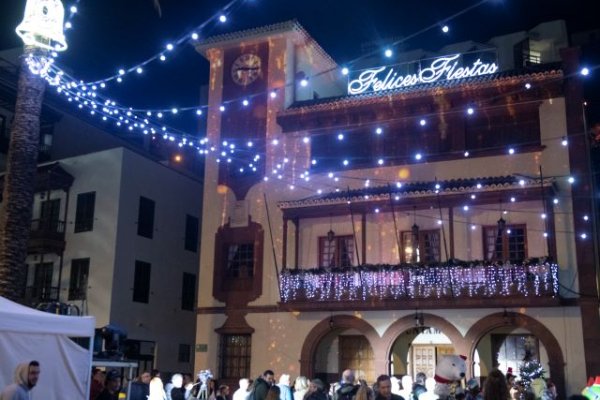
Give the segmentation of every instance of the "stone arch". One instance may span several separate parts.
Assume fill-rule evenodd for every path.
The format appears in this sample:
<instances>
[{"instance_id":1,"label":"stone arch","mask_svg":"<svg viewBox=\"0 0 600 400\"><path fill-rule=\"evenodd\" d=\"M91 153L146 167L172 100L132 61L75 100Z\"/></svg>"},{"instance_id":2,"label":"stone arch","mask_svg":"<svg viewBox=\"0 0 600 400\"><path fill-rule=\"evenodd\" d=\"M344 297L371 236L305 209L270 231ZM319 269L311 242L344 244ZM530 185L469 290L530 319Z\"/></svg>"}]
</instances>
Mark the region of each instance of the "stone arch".
<instances>
[{"instance_id":1,"label":"stone arch","mask_svg":"<svg viewBox=\"0 0 600 400\"><path fill-rule=\"evenodd\" d=\"M565 377L564 368L565 364L563 354L559 342L549 329L536 319L520 313L510 312L506 313L497 313L486 316L478 321L470 328L465 337L465 341L469 344L468 362L469 370L469 374L473 374L473 365L472 361L479 341L488 333L497 328L507 326L507 322L512 326L518 327L526 329L536 336L543 344L548 354L550 374L554 383L559 391L559 397L566 397Z\"/></svg>"},{"instance_id":2,"label":"stone arch","mask_svg":"<svg viewBox=\"0 0 600 400\"><path fill-rule=\"evenodd\" d=\"M444 333L450 340L454 346L457 354L467 355L469 350L469 346L460 332L452 323L443 318L433 314L422 314L424 325L438 329ZM407 330L415 327L415 319L413 315L408 315L395 321L385 332L381 340L381 345L385 360L384 371L390 371L389 358L395 342L400 335Z\"/></svg>"},{"instance_id":3,"label":"stone arch","mask_svg":"<svg viewBox=\"0 0 600 400\"><path fill-rule=\"evenodd\" d=\"M362 333L369 342L375 354L377 354L377 346L379 343L379 336L375 329L367 322L360 318L350 315L334 315L320 321L307 335L302 346L300 362L300 374L310 378L314 377L314 368L316 352L320 342L326 335L335 331L339 332L348 329L355 329ZM375 367L377 367L377 358L375 361Z\"/></svg>"}]
</instances>

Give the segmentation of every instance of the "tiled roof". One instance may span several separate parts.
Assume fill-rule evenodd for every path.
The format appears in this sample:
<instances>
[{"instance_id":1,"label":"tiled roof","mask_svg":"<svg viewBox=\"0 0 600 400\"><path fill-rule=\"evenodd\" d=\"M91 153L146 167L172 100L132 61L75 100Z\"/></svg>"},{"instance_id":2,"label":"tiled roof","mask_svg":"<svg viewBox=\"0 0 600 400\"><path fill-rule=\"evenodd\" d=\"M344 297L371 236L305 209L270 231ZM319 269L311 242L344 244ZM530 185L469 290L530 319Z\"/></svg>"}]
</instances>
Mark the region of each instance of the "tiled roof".
<instances>
[{"instance_id":1,"label":"tiled roof","mask_svg":"<svg viewBox=\"0 0 600 400\"><path fill-rule=\"evenodd\" d=\"M278 207L283 208L291 208L329 204L343 203L349 201L354 203L365 201L389 201L390 194L394 196L409 197L430 196L438 193L442 195L478 191L488 191L515 188L540 187L540 180L535 178L524 178L516 176L500 176L498 177L491 177L456 179L441 181L429 181L404 183L399 187L395 185L376 186L329 193L297 200L279 202ZM544 186L549 188L553 183L555 178L544 178ZM435 187L439 184L439 189Z\"/></svg>"},{"instance_id":2,"label":"tiled roof","mask_svg":"<svg viewBox=\"0 0 600 400\"><path fill-rule=\"evenodd\" d=\"M279 115L290 115L335 107L341 107L354 106L375 103L379 101L389 101L389 97L404 96L415 97L429 95L433 92L442 89L462 89L467 86L472 89L478 86L482 87L500 83L509 83L516 80L533 82L551 79L563 79L563 74L559 64L554 63L541 66L532 71L531 69L526 70L522 69L505 71L499 73L468 78L443 81L418 85L380 92L374 92L358 95L348 95L318 99L295 102L286 110L282 111Z\"/></svg>"},{"instance_id":3,"label":"tiled roof","mask_svg":"<svg viewBox=\"0 0 600 400\"><path fill-rule=\"evenodd\" d=\"M260 27L243 30L209 37L203 40L196 45L196 49L202 53L217 43L230 42L239 42L254 37L269 34L273 35L292 31L298 33L305 40L313 43L318 51L331 66L331 68L335 68L337 64L331 57L308 33L296 19L286 21Z\"/></svg>"}]
</instances>

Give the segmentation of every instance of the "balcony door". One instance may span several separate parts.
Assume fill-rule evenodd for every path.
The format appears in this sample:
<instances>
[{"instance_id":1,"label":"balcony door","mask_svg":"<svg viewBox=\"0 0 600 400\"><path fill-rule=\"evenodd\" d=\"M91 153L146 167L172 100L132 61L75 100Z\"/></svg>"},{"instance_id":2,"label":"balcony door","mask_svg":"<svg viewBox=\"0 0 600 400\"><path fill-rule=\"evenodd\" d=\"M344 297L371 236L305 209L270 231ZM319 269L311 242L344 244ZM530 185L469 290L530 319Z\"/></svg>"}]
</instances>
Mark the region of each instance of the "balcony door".
<instances>
[{"instance_id":1,"label":"balcony door","mask_svg":"<svg viewBox=\"0 0 600 400\"><path fill-rule=\"evenodd\" d=\"M57 232L58 228L60 213L60 199L53 199L51 200L47 200L41 203L40 226L42 230L46 230L52 232Z\"/></svg>"},{"instance_id":2,"label":"balcony door","mask_svg":"<svg viewBox=\"0 0 600 400\"><path fill-rule=\"evenodd\" d=\"M32 291L32 296L42 301L47 300L52 300L54 296L53 297L52 290L52 282L54 266L52 262L46 263L37 264L35 267L34 279Z\"/></svg>"}]
</instances>

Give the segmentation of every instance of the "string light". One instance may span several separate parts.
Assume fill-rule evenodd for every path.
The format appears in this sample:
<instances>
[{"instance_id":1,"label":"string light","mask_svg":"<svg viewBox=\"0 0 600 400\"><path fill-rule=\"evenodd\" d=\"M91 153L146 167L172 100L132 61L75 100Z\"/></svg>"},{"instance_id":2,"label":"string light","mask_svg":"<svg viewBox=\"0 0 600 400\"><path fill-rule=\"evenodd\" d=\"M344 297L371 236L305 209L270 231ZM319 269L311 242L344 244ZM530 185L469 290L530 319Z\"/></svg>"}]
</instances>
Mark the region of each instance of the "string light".
<instances>
[{"instance_id":1,"label":"string light","mask_svg":"<svg viewBox=\"0 0 600 400\"><path fill-rule=\"evenodd\" d=\"M395 300L452 297L464 298L469 297L505 297L517 294L536 297L556 297L558 293L558 265L550 263L545 263L526 265L493 265L474 262L475 263L456 266L436 265L429 266L407 265L371 265L350 269L343 268L323 269L286 269L282 271L280 285L283 303L304 300L318 301L343 300L391 299Z\"/></svg>"}]
</instances>

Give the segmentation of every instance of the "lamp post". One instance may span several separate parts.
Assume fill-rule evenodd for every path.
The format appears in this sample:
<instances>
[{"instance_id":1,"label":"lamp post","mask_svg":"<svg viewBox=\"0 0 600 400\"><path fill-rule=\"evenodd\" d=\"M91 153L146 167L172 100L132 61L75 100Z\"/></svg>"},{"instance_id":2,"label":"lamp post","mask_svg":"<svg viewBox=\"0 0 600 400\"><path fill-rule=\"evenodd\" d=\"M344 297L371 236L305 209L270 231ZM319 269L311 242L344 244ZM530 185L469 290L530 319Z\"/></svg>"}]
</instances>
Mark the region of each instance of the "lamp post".
<instances>
[{"instance_id":1,"label":"lamp post","mask_svg":"<svg viewBox=\"0 0 600 400\"><path fill-rule=\"evenodd\" d=\"M63 32L64 8L60 0L28 0L25 7L24 19L15 31L22 39L25 46L21 62L13 120L10 131L10 139L6 171L3 190L3 206L0 212L0 296L19 301L23 300L26 272L27 243L29 238L33 204L34 186L39 146L40 116L46 80L40 75L39 65L46 66L51 62L50 51L64 51L67 47Z\"/></svg>"}]
</instances>

